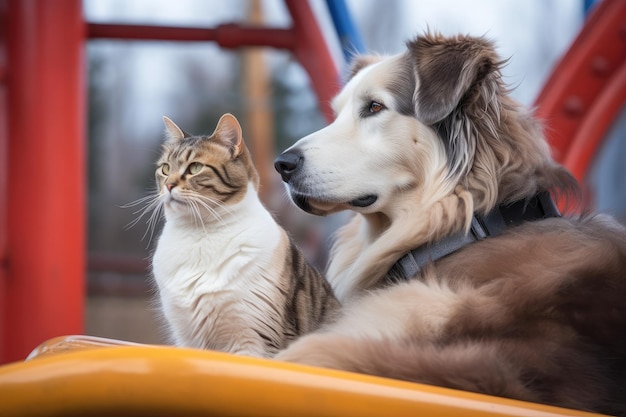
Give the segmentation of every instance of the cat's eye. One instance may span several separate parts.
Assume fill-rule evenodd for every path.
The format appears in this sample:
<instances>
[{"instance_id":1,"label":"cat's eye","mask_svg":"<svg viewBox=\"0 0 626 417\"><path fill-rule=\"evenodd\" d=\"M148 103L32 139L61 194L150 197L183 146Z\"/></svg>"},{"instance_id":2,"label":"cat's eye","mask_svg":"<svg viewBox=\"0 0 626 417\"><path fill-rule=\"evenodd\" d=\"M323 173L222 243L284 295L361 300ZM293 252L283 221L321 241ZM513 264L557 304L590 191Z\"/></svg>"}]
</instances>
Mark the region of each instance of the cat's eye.
<instances>
[{"instance_id":1,"label":"cat's eye","mask_svg":"<svg viewBox=\"0 0 626 417\"><path fill-rule=\"evenodd\" d=\"M200 172L204 166L204 165L198 162L194 162L189 165L187 170L189 174L194 175Z\"/></svg>"},{"instance_id":2,"label":"cat's eye","mask_svg":"<svg viewBox=\"0 0 626 417\"><path fill-rule=\"evenodd\" d=\"M169 175L170 170L170 166L168 164L164 164L161 166L161 170L162 174L166 176Z\"/></svg>"}]
</instances>

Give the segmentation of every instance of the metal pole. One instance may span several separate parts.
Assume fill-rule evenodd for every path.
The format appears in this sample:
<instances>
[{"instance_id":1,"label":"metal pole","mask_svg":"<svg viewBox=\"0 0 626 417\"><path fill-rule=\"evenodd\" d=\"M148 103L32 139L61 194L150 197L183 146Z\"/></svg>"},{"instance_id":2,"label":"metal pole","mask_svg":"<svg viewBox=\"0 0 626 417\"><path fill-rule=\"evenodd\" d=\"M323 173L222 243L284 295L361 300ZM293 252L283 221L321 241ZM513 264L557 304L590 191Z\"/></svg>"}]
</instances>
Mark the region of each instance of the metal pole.
<instances>
[{"instance_id":1,"label":"metal pole","mask_svg":"<svg viewBox=\"0 0 626 417\"><path fill-rule=\"evenodd\" d=\"M22 359L37 345L49 338L70 333L81 333L83 329L85 226L85 211L84 70L83 48L84 27L80 0L49 1L45 0L8 0L7 26L8 152L8 167L9 179L7 189L8 246L4 325L1 362Z\"/></svg>"},{"instance_id":2,"label":"metal pole","mask_svg":"<svg viewBox=\"0 0 626 417\"><path fill-rule=\"evenodd\" d=\"M330 122L334 117L330 103L335 94L339 91L341 84L340 76L335 63L329 51L324 38L310 6L308 1L294 0L284 0L292 17L296 40L294 53L311 78L312 86L317 95L322 111Z\"/></svg>"},{"instance_id":3,"label":"metal pole","mask_svg":"<svg viewBox=\"0 0 626 417\"><path fill-rule=\"evenodd\" d=\"M361 54L366 53L366 48L357 28L352 19L347 6L344 0L327 0L326 2L340 42L346 63L349 63L356 54Z\"/></svg>"}]
</instances>

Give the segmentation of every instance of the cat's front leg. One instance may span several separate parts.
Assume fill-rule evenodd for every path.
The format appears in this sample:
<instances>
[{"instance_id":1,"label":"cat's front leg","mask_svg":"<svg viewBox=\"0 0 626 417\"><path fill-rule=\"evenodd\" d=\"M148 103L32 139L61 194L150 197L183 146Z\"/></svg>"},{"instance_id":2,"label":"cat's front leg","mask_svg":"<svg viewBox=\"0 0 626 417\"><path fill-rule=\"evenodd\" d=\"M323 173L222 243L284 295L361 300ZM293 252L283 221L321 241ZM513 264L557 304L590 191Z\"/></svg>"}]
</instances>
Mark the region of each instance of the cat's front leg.
<instances>
[{"instance_id":1,"label":"cat's front leg","mask_svg":"<svg viewBox=\"0 0 626 417\"><path fill-rule=\"evenodd\" d=\"M244 329L238 337L233 338L230 342L229 346L226 348L218 349L240 356L246 356L264 358L273 358L279 350L275 347L265 343L265 342L257 337L245 337L241 335L248 332L250 329Z\"/></svg>"}]
</instances>

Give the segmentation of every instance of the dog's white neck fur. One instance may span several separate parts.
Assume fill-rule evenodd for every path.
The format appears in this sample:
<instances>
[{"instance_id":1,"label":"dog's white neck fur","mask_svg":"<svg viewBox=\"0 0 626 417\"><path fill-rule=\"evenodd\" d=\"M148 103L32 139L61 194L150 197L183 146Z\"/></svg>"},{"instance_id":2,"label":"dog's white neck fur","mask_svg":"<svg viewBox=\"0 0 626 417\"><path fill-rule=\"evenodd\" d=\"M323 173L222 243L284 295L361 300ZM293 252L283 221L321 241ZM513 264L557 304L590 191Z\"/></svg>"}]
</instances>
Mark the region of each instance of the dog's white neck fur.
<instances>
[{"instance_id":1,"label":"dog's white neck fur","mask_svg":"<svg viewBox=\"0 0 626 417\"><path fill-rule=\"evenodd\" d=\"M176 344L185 346L215 349L264 357L265 349L254 329L257 324L264 321L264 316L273 312L248 307L259 304L257 299L250 303L242 301L252 297L249 282L254 279L254 289L280 305L281 294L277 285L272 284L272 264L277 247L286 236L260 202L251 182L244 199L223 212L221 220L211 218L202 225L189 216L171 215L165 224L153 258L153 272L159 288L163 312L170 322ZM220 314L209 314L214 310L219 310ZM244 323L240 317L247 317ZM232 320L227 319L230 313Z\"/></svg>"},{"instance_id":2,"label":"dog's white neck fur","mask_svg":"<svg viewBox=\"0 0 626 417\"><path fill-rule=\"evenodd\" d=\"M441 237L441 233L451 233L468 227L471 221L473 203L471 194L467 191L458 188L454 191L454 184L436 190L453 189L450 193L423 195L424 199L417 204L407 196L399 204L389 217L385 214L356 214L352 220L338 231L332 253L326 276L333 288L338 299L343 302L367 290L375 287L398 259L411 250Z\"/></svg>"}]
</instances>

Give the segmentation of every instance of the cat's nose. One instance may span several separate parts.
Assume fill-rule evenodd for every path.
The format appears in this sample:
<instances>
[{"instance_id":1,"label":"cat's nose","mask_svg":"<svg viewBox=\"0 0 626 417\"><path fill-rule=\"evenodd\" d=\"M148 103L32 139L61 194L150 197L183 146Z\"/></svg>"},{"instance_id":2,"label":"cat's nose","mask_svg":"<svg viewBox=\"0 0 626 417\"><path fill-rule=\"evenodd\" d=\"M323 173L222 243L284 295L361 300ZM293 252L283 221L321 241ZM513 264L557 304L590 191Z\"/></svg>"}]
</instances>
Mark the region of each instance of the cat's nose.
<instances>
[{"instance_id":1,"label":"cat's nose","mask_svg":"<svg viewBox=\"0 0 626 417\"><path fill-rule=\"evenodd\" d=\"M166 183L166 187L171 193L172 188L173 188L178 184L175 182L170 182Z\"/></svg>"},{"instance_id":2,"label":"cat's nose","mask_svg":"<svg viewBox=\"0 0 626 417\"><path fill-rule=\"evenodd\" d=\"M277 172L280 173L281 177L284 182L288 182L296 171L300 168L304 160L304 158L300 152L295 150L293 151L287 151L278 156L275 160L274 165Z\"/></svg>"}]
</instances>

